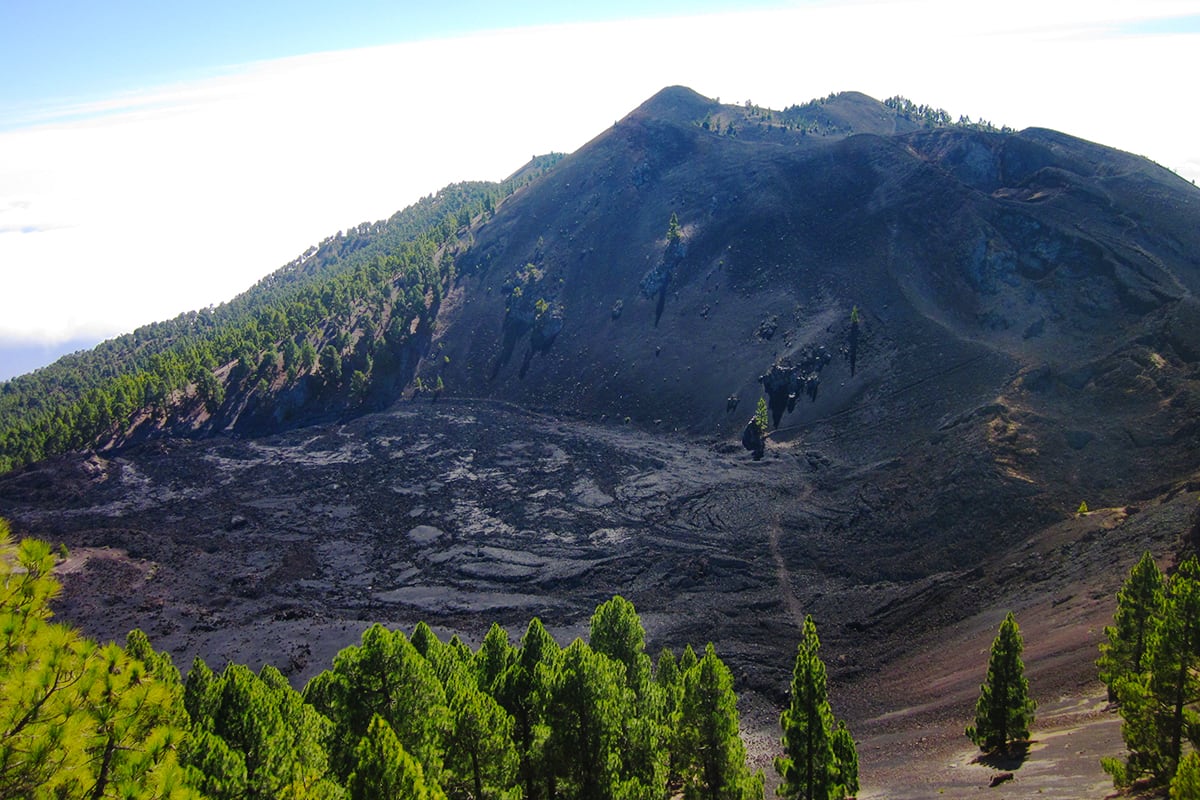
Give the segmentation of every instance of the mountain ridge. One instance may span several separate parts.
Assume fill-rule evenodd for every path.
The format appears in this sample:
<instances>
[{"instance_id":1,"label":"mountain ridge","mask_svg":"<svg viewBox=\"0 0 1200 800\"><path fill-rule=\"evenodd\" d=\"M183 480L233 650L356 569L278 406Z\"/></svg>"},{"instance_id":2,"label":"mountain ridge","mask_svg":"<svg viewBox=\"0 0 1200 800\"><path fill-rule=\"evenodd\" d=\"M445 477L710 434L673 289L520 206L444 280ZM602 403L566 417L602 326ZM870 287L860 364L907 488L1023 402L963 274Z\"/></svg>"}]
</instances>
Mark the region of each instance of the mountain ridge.
<instances>
[{"instance_id":1,"label":"mountain ridge","mask_svg":"<svg viewBox=\"0 0 1200 800\"><path fill-rule=\"evenodd\" d=\"M842 159L841 170L855 159L854 153L869 149L863 136L883 135L924 161L954 176L961 185L983 191L1006 193L1005 198L1041 202L1066 191L1061 174L1041 175L1041 164L1063 149L1091 153L1091 158L1064 161L1074 174L1086 177L1096 177L1101 163L1111 172L1119 161L1124 172L1147 166L1137 158L1043 129L1029 129L1020 133L977 136L995 131L973 129L968 125L949 126L946 112L912 104L902 98L894 98L883 104L857 92L846 92L777 112L748 104L744 107L724 106L685 87L665 87L631 112L614 126L614 131L624 124L628 134L642 136L639 147L653 146L653 158L644 158L634 166L639 171L633 178L637 181L650 180L654 170L667 170L679 165L678 160L692 156L702 160L711 150L711 145L697 145L692 127L716 134L716 139L734 147L768 143L780 146L829 147L846 148L830 154L829 158ZM289 265L259 282L260 288L291 275L304 275L313 268L305 259L341 239L340 235L327 240ZM880 191L895 193L894 187L878 186L872 198L855 198L855 202L869 204L889 201ZM605 131L575 154L582 159L591 147L602 147L613 131ZM894 169L918 179L912 170L918 166L898 164L896 157L884 154ZM1178 202L1159 203L1154 213L1179 215ZM357 227L351 234L360 238L380 229L381 222ZM944 184L930 190L952 192L958 201L965 202L962 192ZM1050 185L1020 185L1034 179L1035 174L1052 180ZM531 176L519 170L508 181L509 186L518 180L523 183ZM810 183L819 187L823 175L818 171L809 175ZM1013 171L1021 171L1020 181L1001 180ZM816 238L831 242L829 230L816 231ZM192 387L182 386L184 398L201 387L194 383ZM548 165L535 162L533 172L544 172ZM785 220L783 224L791 227L790 236L805 226L793 226ZM0 422L4 422L8 410L0 406ZM153 332L142 334L148 327L137 332L152 342ZM838 188L853 193L852 182ZM979 278L983 283L994 278L983 273ZM714 193L709 202L716 203L722 199ZM779 166L766 165L772 172L778 173ZM873 131L871 125L863 125L862 119L873 120ZM1176 177L1180 188L1187 189L1186 183ZM1188 250L1177 246L1177 254L1182 255ZM112 349L112 343L105 343L100 349ZM465 258L469 262L475 257L467 251ZM902 145L897 136L907 136ZM718 118L709 122L714 110ZM1106 174L1106 180L1120 176ZM1063 164L1050 169L1061 171ZM651 232L647 230L639 233L644 237ZM55 425L52 419L41 424ZM6 445L0 451L15 449ZM351 244L351 251L362 244ZM746 199L734 194L741 203ZM159 389L149 394L161 395ZM1196 285L1187 288L1194 293ZM42 394L53 394L43 388ZM1096 202L1105 200L1100 194ZM930 118L937 123L931 127Z\"/></svg>"},{"instance_id":2,"label":"mountain ridge","mask_svg":"<svg viewBox=\"0 0 1200 800\"><path fill-rule=\"evenodd\" d=\"M1026 385L1087 390L1090 375L1129 361L1158 363L1175 383L1198 353L1196 292L1200 289L1195 188L1147 160L1045 129L998 130L975 123L949 124L946 113L894 97L885 104L851 91L783 110L724 105L676 85L660 91L568 157L535 160L509 177L504 200L493 183L439 221L436 200L396 238L385 223L373 223L326 240L229 304L250 323L241 345L197 314L177 319L224 343L181 372L139 379L115 399L93 393L32 423L12 422L13 381L0 394L0 449L15 464L43 451L22 447L33 430L94 423L64 442L112 449L163 435L258 434L382 408L413 390L490 398L583 416L668 426L718 440L736 437L768 374L786 382L801 376L807 399L785 390L772 401L777 444L814 436L848 441L871 428L854 419L890 415L891 452L941 420L965 418L980 408L1006 408L1003 397L1041 398ZM936 382L948 371L941 393L926 393L920 419L862 402L904 393L912 378ZM292 282L315 286L315 310L292 316L252 298ZM1175 442L1189 426L1167 412L1168 430L1131 438ZM345 268L368 278L348 295L331 282ZM1073 428L1072 441L1096 440L1100 414ZM416 289L388 269L422 260ZM1191 383L1155 399L1193 407ZM137 350L156 347L152 325L131 335ZM668 253L667 222L680 219L677 251ZM49 397L58 393L49 374L31 382ZM399 260L390 255L406 236L416 249ZM852 309L857 315L854 366L849 357ZM1044 418L1063 421L1071 402ZM1163 464L1186 463L1184 450ZM849 446L838 457L861 460Z\"/></svg>"}]
</instances>

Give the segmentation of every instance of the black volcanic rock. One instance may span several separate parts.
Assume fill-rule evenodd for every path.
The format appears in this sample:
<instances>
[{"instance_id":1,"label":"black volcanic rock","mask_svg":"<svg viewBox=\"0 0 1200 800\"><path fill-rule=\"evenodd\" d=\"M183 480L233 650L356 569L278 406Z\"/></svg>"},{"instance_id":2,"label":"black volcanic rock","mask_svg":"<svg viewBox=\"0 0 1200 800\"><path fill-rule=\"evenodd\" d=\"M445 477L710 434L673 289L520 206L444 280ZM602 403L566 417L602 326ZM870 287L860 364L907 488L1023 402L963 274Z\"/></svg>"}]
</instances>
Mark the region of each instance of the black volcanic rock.
<instances>
[{"instance_id":1,"label":"black volcanic rock","mask_svg":"<svg viewBox=\"0 0 1200 800\"><path fill-rule=\"evenodd\" d=\"M907 451L936 432L943 421L1022 390L1022 371L1044 368L1061 376L1137 351L1163 359L1158 370L1171 385L1194 372L1200 328L1176 322L1195 315L1200 264L1200 192L1173 174L1141 158L1051 131L991 132L953 127L924 129L859 93L841 94L816 106L832 134L822 135L785 128L745 108L719 105L679 86L663 90L500 208L495 217L473 229L474 245L459 261L461 302L439 320L437 343L453 357L446 384L463 393L586 415L663 421L701 436L738 437L726 412L730 396L753 402L766 365L798 361L805 348L855 351L827 366L815 402L785 407L774 442L816 436L849 462L863 462ZM1031 397L1039 425L1091 431L1101 452L1127 452L1132 442L1115 431L1146 424L1179 445L1169 470L1190 461L1174 412L1143 418L1148 406L1168 402L1174 391L1148 374L1144 394L1107 395L1104 410L1086 401L1095 384L1058 381L1058 392ZM568 325L557 336L553 350L523 370L500 370L493 380L475 365L494 363L503 339L499 283L536 252ZM1031 478L1086 483L1103 476L1108 464L1084 461ZM672 213L679 217L687 254L667 264L665 234ZM1149 451L1132 454L1151 482L1170 479ZM1025 446L1017 461L1053 451L1049 439ZM851 332L850 312L856 305L869 325ZM762 321L774 317L782 334L762 335Z\"/></svg>"}]
</instances>

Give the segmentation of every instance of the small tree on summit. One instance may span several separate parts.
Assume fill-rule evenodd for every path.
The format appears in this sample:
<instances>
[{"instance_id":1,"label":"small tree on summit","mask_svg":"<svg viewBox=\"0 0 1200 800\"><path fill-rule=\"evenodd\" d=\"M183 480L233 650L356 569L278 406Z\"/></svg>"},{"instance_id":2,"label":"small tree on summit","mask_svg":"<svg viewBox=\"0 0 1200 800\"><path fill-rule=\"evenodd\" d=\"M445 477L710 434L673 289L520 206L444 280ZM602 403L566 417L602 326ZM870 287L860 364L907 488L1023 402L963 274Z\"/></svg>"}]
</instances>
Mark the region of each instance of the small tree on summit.
<instances>
[{"instance_id":1,"label":"small tree on summit","mask_svg":"<svg viewBox=\"0 0 1200 800\"><path fill-rule=\"evenodd\" d=\"M974 725L966 729L966 736L985 752L1001 750L1007 752L1010 742L1027 741L1036 703L1029 697L1028 685L1021 657L1023 642L1013 614L1009 612L1001 625L992 646L988 665L986 682L981 686L981 694L977 702Z\"/></svg>"},{"instance_id":2,"label":"small tree on summit","mask_svg":"<svg viewBox=\"0 0 1200 800\"><path fill-rule=\"evenodd\" d=\"M668 248L674 245L678 245L682 238L681 228L678 221L676 213L673 212L669 222L667 234L667 242Z\"/></svg>"}]
</instances>

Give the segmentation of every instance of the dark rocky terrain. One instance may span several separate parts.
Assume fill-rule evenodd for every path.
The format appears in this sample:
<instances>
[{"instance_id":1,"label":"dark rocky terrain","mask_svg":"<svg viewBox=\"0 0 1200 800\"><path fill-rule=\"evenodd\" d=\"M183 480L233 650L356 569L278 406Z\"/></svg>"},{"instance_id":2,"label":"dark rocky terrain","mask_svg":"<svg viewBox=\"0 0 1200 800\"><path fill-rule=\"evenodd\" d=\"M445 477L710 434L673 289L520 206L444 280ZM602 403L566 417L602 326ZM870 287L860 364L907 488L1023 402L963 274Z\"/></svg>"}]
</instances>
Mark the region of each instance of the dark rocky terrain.
<instances>
[{"instance_id":1,"label":"dark rocky terrain","mask_svg":"<svg viewBox=\"0 0 1200 800\"><path fill-rule=\"evenodd\" d=\"M998 620L1012 608L1023 626L1034 694L1069 717L1094 690L1094 652L1123 575L1146 548L1165 565L1197 545L1200 436L1200 191L1149 161L1047 130L1013 133L921 128L862 95L846 94L821 105L821 126L800 131L677 88L664 90L467 231L419 375L447 387L435 403L424 393L372 414L274 433L230 427L227 435L197 441L165 438L105 452L64 456L0 477L0 511L18 530L69 545L60 614L103 639L139 626L180 660L272 662L299 681L321 669L372 620L409 627L419 619L476 640L494 619L516 629L536 614L564 639L583 632L594 605L617 592L636 603L654 648L713 641L746 692L747 726L765 765L803 614L817 618L838 710L864 741L864 788L875 768L898 798L903 763L959 745ZM761 462L741 448L741 431L767 381L776 424ZM682 236L667 237L673 212Z\"/></svg>"},{"instance_id":2,"label":"dark rocky terrain","mask_svg":"<svg viewBox=\"0 0 1200 800\"><path fill-rule=\"evenodd\" d=\"M890 470L868 471L827 462L795 446L773 447L759 463L732 444L539 415L491 401L402 402L389 412L259 439L155 442L118 454L64 457L0 479L0 503L19 528L70 546L59 613L104 640L140 626L177 658L276 664L298 682L321 670L374 620L408 628L421 618L475 642L494 619L516 631L538 614L563 641L584 633L593 607L615 592L629 596L639 609L653 648L713 641L738 678L752 750L767 771L801 615L812 612L820 622L837 710L850 719L862 744L866 788L937 778L919 758L961 759L961 726L970 712L996 620L1010 607L1022 617L1033 687L1044 705L1098 704L1091 661L1123 570L1144 548L1168 555L1185 544L1179 532L1194 531L1198 482L1129 508L1103 509L1041 528L985 550L968 569L943 558L971 529L909 540L906 559L926 558L930 570L910 579L888 570L897 557L873 531L872 498L884 493ZM1110 751L1119 741L1111 717L1101 717ZM1094 751L1084 762L1098 773Z\"/></svg>"}]
</instances>

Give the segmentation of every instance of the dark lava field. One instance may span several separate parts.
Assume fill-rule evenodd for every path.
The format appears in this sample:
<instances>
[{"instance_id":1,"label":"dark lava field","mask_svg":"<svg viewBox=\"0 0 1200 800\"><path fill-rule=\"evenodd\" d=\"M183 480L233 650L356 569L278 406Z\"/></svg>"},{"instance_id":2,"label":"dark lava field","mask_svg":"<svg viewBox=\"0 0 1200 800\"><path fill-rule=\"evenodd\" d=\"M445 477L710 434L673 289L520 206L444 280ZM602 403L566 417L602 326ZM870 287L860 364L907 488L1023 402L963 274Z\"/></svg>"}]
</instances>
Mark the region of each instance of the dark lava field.
<instances>
[{"instance_id":1,"label":"dark lava field","mask_svg":"<svg viewBox=\"0 0 1200 800\"><path fill-rule=\"evenodd\" d=\"M1118 579L1112 565L1133 559L1143 548L1171 548L1192 523L1196 487L1186 487L1143 508L1099 511L1003 542L969 568L954 568L957 530L944 539L893 541L874 533L889 514L889 464L866 472L796 446L776 447L759 463L735 445L644 431L625 424L554 419L489 401L404 402L387 412L258 439L151 442L118 454L65 457L0 479L0 503L17 528L69 546L60 613L95 637L119 639L138 626L185 665L197 654L212 662L274 663L299 682L323 668L372 621L408 627L420 619L475 642L495 620L517 632L535 615L564 639L583 634L593 607L617 592L633 600L642 616L651 649L714 642L745 688L777 700L783 695L802 614L818 618L834 682L855 717L889 709L902 700L848 689L874 683L889 664L920 651L922 638L937 637L1008 605L1050 605L1061 618L1109 614ZM1075 629L1073 647L1092 648L1098 632ZM1086 680L1086 664L1076 664L1072 679Z\"/></svg>"},{"instance_id":2,"label":"dark lava field","mask_svg":"<svg viewBox=\"0 0 1200 800\"><path fill-rule=\"evenodd\" d=\"M275 664L299 684L325 667L373 621L409 629L418 619L477 644L494 620L517 635L535 614L563 641L585 634L593 607L617 592L631 599L641 613L651 651L712 642L736 675L749 751L768 776L800 622L806 612L818 619L836 712L849 718L863 749L864 786L935 779L927 766L958 746L997 620L1011 607L1021 614L1032 686L1040 701L1073 709L1096 689L1092 662L1101 627L1110 619L1120 570L1143 550L1171 551L1194 525L1199 485L1185 486L1136 508L1105 509L1059 522L997 546L969 569L945 567L956 537L890 542L871 534L887 515L888 464L866 472L794 445L772 447L758 463L733 442L703 442L620 423L555 419L494 402L445 400L401 403L387 412L257 439L150 442L117 454L63 457L0 479L0 503L17 528L69 546L58 615L104 641L140 626L184 668L197 655L211 663ZM923 560L930 568L921 577L870 579L894 562L909 573ZM1115 729L1104 715L1106 744L1111 750ZM1089 758L1084 773L1094 782L1097 761ZM904 560L888 555L899 546L910 551Z\"/></svg>"}]
</instances>

